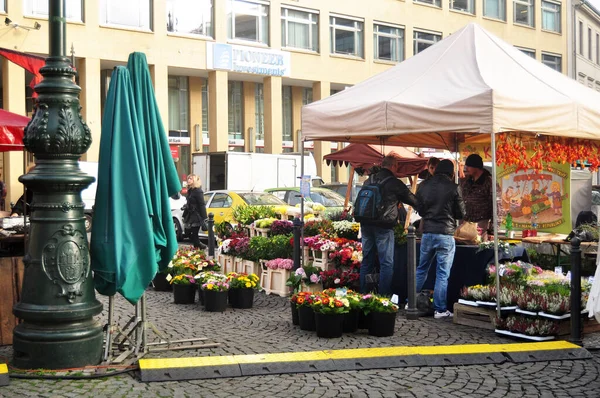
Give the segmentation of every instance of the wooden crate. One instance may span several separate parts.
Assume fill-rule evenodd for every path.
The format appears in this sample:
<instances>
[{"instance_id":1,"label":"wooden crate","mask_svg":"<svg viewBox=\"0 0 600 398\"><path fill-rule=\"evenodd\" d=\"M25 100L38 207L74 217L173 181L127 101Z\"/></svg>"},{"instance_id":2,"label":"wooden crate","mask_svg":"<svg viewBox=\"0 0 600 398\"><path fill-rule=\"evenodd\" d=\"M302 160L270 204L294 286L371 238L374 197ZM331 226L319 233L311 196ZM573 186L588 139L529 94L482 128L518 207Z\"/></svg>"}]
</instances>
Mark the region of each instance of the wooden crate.
<instances>
[{"instance_id":1,"label":"wooden crate","mask_svg":"<svg viewBox=\"0 0 600 398\"><path fill-rule=\"evenodd\" d=\"M13 328L20 322L12 313L13 305L17 303L20 299L24 272L24 266L22 261L22 257L0 257L0 345L10 345L13 341Z\"/></svg>"},{"instance_id":2,"label":"wooden crate","mask_svg":"<svg viewBox=\"0 0 600 398\"><path fill-rule=\"evenodd\" d=\"M477 307L456 303L454 305L453 323L491 330L495 330L492 322L496 315L496 310L491 308Z\"/></svg>"}]
</instances>

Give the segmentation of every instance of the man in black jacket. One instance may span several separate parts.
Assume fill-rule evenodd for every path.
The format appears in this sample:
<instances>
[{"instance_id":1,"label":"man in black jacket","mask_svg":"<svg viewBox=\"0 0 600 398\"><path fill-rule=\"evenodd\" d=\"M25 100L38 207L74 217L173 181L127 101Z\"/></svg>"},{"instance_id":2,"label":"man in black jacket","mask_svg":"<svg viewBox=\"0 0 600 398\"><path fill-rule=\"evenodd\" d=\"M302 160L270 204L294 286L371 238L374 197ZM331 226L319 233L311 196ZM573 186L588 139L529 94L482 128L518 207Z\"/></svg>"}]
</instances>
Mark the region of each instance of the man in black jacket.
<instances>
[{"instance_id":1,"label":"man in black jacket","mask_svg":"<svg viewBox=\"0 0 600 398\"><path fill-rule=\"evenodd\" d=\"M391 285L393 273L394 253L394 235L393 228L398 222L398 204L405 203L417 208L417 199L403 183L395 177L393 171L396 166L396 157L387 155L382 162L382 168L378 173L371 175L365 183L367 185L372 182L378 183L388 178L381 187L383 210L378 220L361 222L361 229L363 258L360 270L360 287L362 293L366 293L366 276L373 273L376 249L379 257L380 268L378 293L387 296L391 296Z\"/></svg>"},{"instance_id":2,"label":"man in black jacket","mask_svg":"<svg viewBox=\"0 0 600 398\"><path fill-rule=\"evenodd\" d=\"M435 257L437 261L437 268L434 292L434 318L438 319L452 317L452 313L447 308L447 289L450 272L454 260L455 246L454 235L456 228L456 221L463 218L465 214L465 206L458 185L453 182L454 172L454 164L449 160L442 160L436 167L434 176L422 183L417 193L423 225L423 232L420 249L420 260L416 275L416 288L418 292L422 289L428 274L431 261Z\"/></svg>"}]
</instances>

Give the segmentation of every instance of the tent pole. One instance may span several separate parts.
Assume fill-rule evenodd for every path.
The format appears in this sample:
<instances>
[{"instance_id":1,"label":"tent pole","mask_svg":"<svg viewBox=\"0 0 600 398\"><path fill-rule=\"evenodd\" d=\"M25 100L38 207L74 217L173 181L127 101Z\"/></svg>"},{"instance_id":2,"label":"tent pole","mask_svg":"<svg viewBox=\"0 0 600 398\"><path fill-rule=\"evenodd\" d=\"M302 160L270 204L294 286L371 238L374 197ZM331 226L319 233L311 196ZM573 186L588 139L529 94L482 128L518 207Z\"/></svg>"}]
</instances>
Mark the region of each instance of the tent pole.
<instances>
[{"instance_id":1,"label":"tent pole","mask_svg":"<svg viewBox=\"0 0 600 398\"><path fill-rule=\"evenodd\" d=\"M494 261L496 272L496 290L497 316L501 317L500 288L500 275L498 253L498 225L497 221L498 217L497 200L497 186L496 182L497 176L496 153L496 138L492 129L491 136L492 171L492 202L493 216L492 223L493 221L494 244Z\"/></svg>"},{"instance_id":2,"label":"tent pole","mask_svg":"<svg viewBox=\"0 0 600 398\"><path fill-rule=\"evenodd\" d=\"M300 205L301 213L300 217L301 229L300 228L301 234L300 236L301 240L301 244L302 250L300 250L300 261L301 267L304 267L304 227L304 197L301 193L301 200ZM301 160L301 182L304 175L304 157L305 155L304 140L300 138ZM301 132L300 130L300 134L302 134Z\"/></svg>"},{"instance_id":3,"label":"tent pole","mask_svg":"<svg viewBox=\"0 0 600 398\"><path fill-rule=\"evenodd\" d=\"M413 209L410 205L407 212L407 216L406 218L404 228L406 232L410 224L410 219ZM416 195L418 176L418 174L412 178L411 184L412 184L411 188L411 192Z\"/></svg>"},{"instance_id":4,"label":"tent pole","mask_svg":"<svg viewBox=\"0 0 600 398\"><path fill-rule=\"evenodd\" d=\"M348 207L348 205L352 189L352 184L354 177L355 170L353 166L351 164L350 167L350 174L348 178L347 190L345 198L344 209L345 211Z\"/></svg>"}]
</instances>

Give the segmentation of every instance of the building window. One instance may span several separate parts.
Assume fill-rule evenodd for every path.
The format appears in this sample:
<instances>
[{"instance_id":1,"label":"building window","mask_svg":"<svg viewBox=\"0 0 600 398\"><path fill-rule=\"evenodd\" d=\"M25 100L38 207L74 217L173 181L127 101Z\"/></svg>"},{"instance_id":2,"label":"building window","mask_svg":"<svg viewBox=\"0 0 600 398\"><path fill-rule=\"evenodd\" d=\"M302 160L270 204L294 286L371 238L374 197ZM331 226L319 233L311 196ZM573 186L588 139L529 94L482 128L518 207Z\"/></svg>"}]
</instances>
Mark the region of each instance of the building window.
<instances>
[{"instance_id":1,"label":"building window","mask_svg":"<svg viewBox=\"0 0 600 398\"><path fill-rule=\"evenodd\" d=\"M242 90L242 82L236 81L228 81L228 125L229 139L243 139L242 117L243 113L242 105L243 101Z\"/></svg>"},{"instance_id":2,"label":"building window","mask_svg":"<svg viewBox=\"0 0 600 398\"><path fill-rule=\"evenodd\" d=\"M330 16L330 27L331 53L336 54L344 54L363 58L363 22L356 20L334 16Z\"/></svg>"},{"instance_id":3,"label":"building window","mask_svg":"<svg viewBox=\"0 0 600 398\"><path fill-rule=\"evenodd\" d=\"M561 56L542 53L542 63L557 71L562 73L562 69Z\"/></svg>"},{"instance_id":4,"label":"building window","mask_svg":"<svg viewBox=\"0 0 600 398\"><path fill-rule=\"evenodd\" d=\"M263 145L259 148L256 144L255 146L255 152L264 152L264 91L264 87L262 83L255 83L255 125L254 129L255 133L255 141L263 141Z\"/></svg>"},{"instance_id":5,"label":"building window","mask_svg":"<svg viewBox=\"0 0 600 398\"><path fill-rule=\"evenodd\" d=\"M313 102L313 92L312 88L303 88L303 100L302 105L306 105L309 104Z\"/></svg>"},{"instance_id":6,"label":"building window","mask_svg":"<svg viewBox=\"0 0 600 398\"><path fill-rule=\"evenodd\" d=\"M596 33L596 63L600 65L600 34Z\"/></svg>"},{"instance_id":7,"label":"building window","mask_svg":"<svg viewBox=\"0 0 600 398\"><path fill-rule=\"evenodd\" d=\"M293 152L294 141L292 129L292 86L282 86L282 130L283 152Z\"/></svg>"},{"instance_id":8,"label":"building window","mask_svg":"<svg viewBox=\"0 0 600 398\"><path fill-rule=\"evenodd\" d=\"M475 14L475 9L474 0L449 0L450 4L450 8L454 10L466 12L471 14Z\"/></svg>"},{"instance_id":9,"label":"building window","mask_svg":"<svg viewBox=\"0 0 600 398\"><path fill-rule=\"evenodd\" d=\"M228 38L233 39L256 42L268 45L269 27L268 23L269 3L265 1L253 1L229 0L228 5Z\"/></svg>"},{"instance_id":10,"label":"building window","mask_svg":"<svg viewBox=\"0 0 600 398\"><path fill-rule=\"evenodd\" d=\"M202 137L208 139L209 137L209 98L208 83L208 79L203 79L201 90L202 100L202 111L201 109L202 117ZM203 151L208 151L209 145L203 145Z\"/></svg>"},{"instance_id":11,"label":"building window","mask_svg":"<svg viewBox=\"0 0 600 398\"><path fill-rule=\"evenodd\" d=\"M119 0L100 0L100 23L106 25L112 25L122 27L133 28L143 30L152 30L151 17L151 0L131 0L127 1Z\"/></svg>"},{"instance_id":12,"label":"building window","mask_svg":"<svg viewBox=\"0 0 600 398\"><path fill-rule=\"evenodd\" d=\"M5 13L6 11L6 0L0 0L0 12L1 12Z\"/></svg>"},{"instance_id":13,"label":"building window","mask_svg":"<svg viewBox=\"0 0 600 398\"><path fill-rule=\"evenodd\" d=\"M404 29L397 27L379 24L374 24L374 59L398 62L404 61Z\"/></svg>"},{"instance_id":14,"label":"building window","mask_svg":"<svg viewBox=\"0 0 600 398\"><path fill-rule=\"evenodd\" d=\"M212 37L213 33L212 15L213 11L212 0L166 0L167 10L167 28L168 32L174 32L186 34L198 35Z\"/></svg>"},{"instance_id":15,"label":"building window","mask_svg":"<svg viewBox=\"0 0 600 398\"><path fill-rule=\"evenodd\" d=\"M536 54L535 50L528 49L518 48L520 51L534 59L536 58Z\"/></svg>"},{"instance_id":16,"label":"building window","mask_svg":"<svg viewBox=\"0 0 600 398\"><path fill-rule=\"evenodd\" d=\"M593 41L592 36L592 32L591 28L588 28L588 59L591 60L592 60L593 55L592 52L592 43Z\"/></svg>"},{"instance_id":17,"label":"building window","mask_svg":"<svg viewBox=\"0 0 600 398\"><path fill-rule=\"evenodd\" d=\"M483 15L486 17L492 18L504 21L506 21L506 0L483 0Z\"/></svg>"},{"instance_id":18,"label":"building window","mask_svg":"<svg viewBox=\"0 0 600 398\"><path fill-rule=\"evenodd\" d=\"M282 8L281 13L282 25L281 29L282 33L282 47L297 48L319 52L318 44L319 28L318 22L319 16L317 12L311 12L285 8Z\"/></svg>"},{"instance_id":19,"label":"building window","mask_svg":"<svg viewBox=\"0 0 600 398\"><path fill-rule=\"evenodd\" d=\"M578 40L579 50L579 54L583 56L583 22L581 21L579 21L579 36Z\"/></svg>"},{"instance_id":20,"label":"building window","mask_svg":"<svg viewBox=\"0 0 600 398\"><path fill-rule=\"evenodd\" d=\"M547 1L542 1L542 29L546 30L561 33L561 4Z\"/></svg>"},{"instance_id":21,"label":"building window","mask_svg":"<svg viewBox=\"0 0 600 398\"><path fill-rule=\"evenodd\" d=\"M169 119L169 130L184 131L188 131L189 121L189 104L188 81L188 77L174 76L169 76L168 81L168 97L169 111L168 115Z\"/></svg>"},{"instance_id":22,"label":"building window","mask_svg":"<svg viewBox=\"0 0 600 398\"><path fill-rule=\"evenodd\" d=\"M441 0L414 0L415 3L420 3L429 4L441 8Z\"/></svg>"},{"instance_id":23,"label":"building window","mask_svg":"<svg viewBox=\"0 0 600 398\"><path fill-rule=\"evenodd\" d=\"M514 19L514 23L521 24L533 27L534 25L534 0L514 0L513 5Z\"/></svg>"},{"instance_id":24,"label":"building window","mask_svg":"<svg viewBox=\"0 0 600 398\"><path fill-rule=\"evenodd\" d=\"M440 34L421 32L415 30L413 33L414 43L414 55L418 54L442 39L442 35Z\"/></svg>"},{"instance_id":25,"label":"building window","mask_svg":"<svg viewBox=\"0 0 600 398\"><path fill-rule=\"evenodd\" d=\"M48 17L49 11L49 4L48 0L25 0L23 13L28 16L39 17ZM83 22L83 0L66 0L66 7L65 11L67 20L77 22ZM6 12L5 0L0 0L0 11Z\"/></svg>"}]
</instances>

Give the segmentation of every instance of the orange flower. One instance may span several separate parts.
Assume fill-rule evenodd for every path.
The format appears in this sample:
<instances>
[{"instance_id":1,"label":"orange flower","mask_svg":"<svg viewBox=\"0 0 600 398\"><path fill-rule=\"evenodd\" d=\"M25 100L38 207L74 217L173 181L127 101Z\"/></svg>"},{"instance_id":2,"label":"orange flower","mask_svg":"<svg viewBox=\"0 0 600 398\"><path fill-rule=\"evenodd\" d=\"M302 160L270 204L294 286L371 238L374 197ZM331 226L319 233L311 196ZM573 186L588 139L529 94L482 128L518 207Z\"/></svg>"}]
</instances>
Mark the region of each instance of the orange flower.
<instances>
[{"instance_id":1,"label":"orange flower","mask_svg":"<svg viewBox=\"0 0 600 398\"><path fill-rule=\"evenodd\" d=\"M324 305L328 305L330 300L329 299L328 297L324 297L322 300L322 304Z\"/></svg>"},{"instance_id":2,"label":"orange flower","mask_svg":"<svg viewBox=\"0 0 600 398\"><path fill-rule=\"evenodd\" d=\"M297 303L299 304L303 304L305 300L304 297L298 297L297 299Z\"/></svg>"},{"instance_id":3,"label":"orange flower","mask_svg":"<svg viewBox=\"0 0 600 398\"><path fill-rule=\"evenodd\" d=\"M343 303L341 301L337 300L335 300L335 306L338 307L342 307L343 305Z\"/></svg>"}]
</instances>

